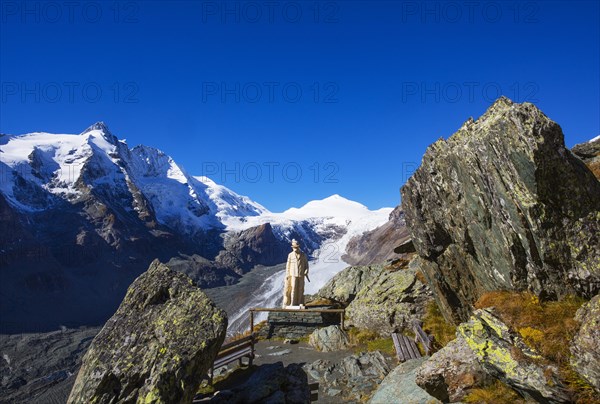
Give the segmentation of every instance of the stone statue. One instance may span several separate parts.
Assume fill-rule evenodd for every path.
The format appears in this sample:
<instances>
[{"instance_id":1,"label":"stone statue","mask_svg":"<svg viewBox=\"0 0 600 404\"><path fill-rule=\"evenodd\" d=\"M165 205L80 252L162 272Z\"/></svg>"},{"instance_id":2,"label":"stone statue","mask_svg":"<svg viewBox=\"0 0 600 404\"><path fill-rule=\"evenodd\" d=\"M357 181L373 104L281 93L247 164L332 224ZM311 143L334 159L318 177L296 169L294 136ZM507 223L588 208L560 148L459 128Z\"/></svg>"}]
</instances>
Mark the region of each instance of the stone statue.
<instances>
[{"instance_id":1,"label":"stone statue","mask_svg":"<svg viewBox=\"0 0 600 404\"><path fill-rule=\"evenodd\" d=\"M310 282L308 275L309 268L306 254L300 250L300 245L294 238L291 245L293 251L288 256L286 268L286 274L284 287L283 306L284 308L288 306L304 306L304 276Z\"/></svg>"}]
</instances>

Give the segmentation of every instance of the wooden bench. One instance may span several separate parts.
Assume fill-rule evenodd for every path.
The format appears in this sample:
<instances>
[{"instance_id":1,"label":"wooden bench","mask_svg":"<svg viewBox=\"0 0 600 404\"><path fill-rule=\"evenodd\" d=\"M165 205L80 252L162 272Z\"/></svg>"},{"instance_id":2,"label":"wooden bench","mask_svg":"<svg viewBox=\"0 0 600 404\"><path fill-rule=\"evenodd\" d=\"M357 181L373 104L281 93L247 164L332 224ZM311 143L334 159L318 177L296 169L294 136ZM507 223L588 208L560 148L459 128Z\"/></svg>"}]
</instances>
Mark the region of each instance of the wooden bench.
<instances>
[{"instance_id":1,"label":"wooden bench","mask_svg":"<svg viewBox=\"0 0 600 404\"><path fill-rule=\"evenodd\" d=\"M392 337L393 341L396 351L398 360L402 362L412 359L417 359L421 357L421 355L416 344L413 340L406 336L398 333L392 333Z\"/></svg>"},{"instance_id":2,"label":"wooden bench","mask_svg":"<svg viewBox=\"0 0 600 404\"><path fill-rule=\"evenodd\" d=\"M222 346L213 363L210 374L210 383L212 384L213 380L214 370L219 368L235 361L238 360L241 367L243 364L242 359L246 356L249 360L248 366L251 366L255 355L254 350L254 346L256 342L256 335L253 333L246 337L233 341Z\"/></svg>"},{"instance_id":3,"label":"wooden bench","mask_svg":"<svg viewBox=\"0 0 600 404\"><path fill-rule=\"evenodd\" d=\"M423 346L426 355L428 356L432 348L433 337L428 335L422 328L422 322L416 319L412 321L412 328L415 335L415 342L420 341Z\"/></svg>"}]
</instances>

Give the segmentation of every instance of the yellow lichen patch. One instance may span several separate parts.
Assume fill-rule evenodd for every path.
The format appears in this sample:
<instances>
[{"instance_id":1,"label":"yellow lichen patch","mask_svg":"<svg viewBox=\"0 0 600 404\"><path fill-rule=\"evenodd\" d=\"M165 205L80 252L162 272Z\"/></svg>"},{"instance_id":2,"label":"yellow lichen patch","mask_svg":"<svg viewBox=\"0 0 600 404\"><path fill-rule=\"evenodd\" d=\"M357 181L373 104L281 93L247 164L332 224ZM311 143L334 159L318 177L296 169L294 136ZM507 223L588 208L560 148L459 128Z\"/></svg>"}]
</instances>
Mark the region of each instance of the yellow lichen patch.
<instances>
[{"instance_id":1,"label":"yellow lichen patch","mask_svg":"<svg viewBox=\"0 0 600 404\"><path fill-rule=\"evenodd\" d=\"M458 329L459 333L462 335L469 346L479 358L496 366L509 376L513 376L518 366L518 362L513 358L510 351L492 343L486 336L485 328L481 321L472 318L472 322L463 324Z\"/></svg>"},{"instance_id":2,"label":"yellow lichen patch","mask_svg":"<svg viewBox=\"0 0 600 404\"><path fill-rule=\"evenodd\" d=\"M529 346L532 347L540 346L543 341L544 337L544 333L541 331L532 327L523 327L518 330L520 335Z\"/></svg>"},{"instance_id":3,"label":"yellow lichen patch","mask_svg":"<svg viewBox=\"0 0 600 404\"><path fill-rule=\"evenodd\" d=\"M147 393L143 400L143 403L145 404L149 404L161 401L159 399L159 398L154 391L151 391ZM140 402L139 398L138 401L139 402Z\"/></svg>"}]
</instances>

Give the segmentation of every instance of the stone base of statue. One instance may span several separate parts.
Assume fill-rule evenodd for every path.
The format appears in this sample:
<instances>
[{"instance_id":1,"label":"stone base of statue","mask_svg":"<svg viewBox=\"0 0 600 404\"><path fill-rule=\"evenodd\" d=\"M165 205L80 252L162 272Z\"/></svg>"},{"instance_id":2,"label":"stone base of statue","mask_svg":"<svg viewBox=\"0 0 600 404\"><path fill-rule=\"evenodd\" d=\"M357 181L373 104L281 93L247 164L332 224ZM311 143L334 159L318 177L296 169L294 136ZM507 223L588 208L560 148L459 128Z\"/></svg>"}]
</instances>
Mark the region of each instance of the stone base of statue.
<instances>
[{"instance_id":1,"label":"stone base of statue","mask_svg":"<svg viewBox=\"0 0 600 404\"><path fill-rule=\"evenodd\" d=\"M327 307L321 306L317 308L300 306L287 306L286 309L296 309L293 311L271 311L268 313L267 326L262 328L259 333L261 337L268 338L298 339L311 334L314 330L331 325L340 325L340 313L322 312L320 310L334 308L330 306Z\"/></svg>"}]
</instances>

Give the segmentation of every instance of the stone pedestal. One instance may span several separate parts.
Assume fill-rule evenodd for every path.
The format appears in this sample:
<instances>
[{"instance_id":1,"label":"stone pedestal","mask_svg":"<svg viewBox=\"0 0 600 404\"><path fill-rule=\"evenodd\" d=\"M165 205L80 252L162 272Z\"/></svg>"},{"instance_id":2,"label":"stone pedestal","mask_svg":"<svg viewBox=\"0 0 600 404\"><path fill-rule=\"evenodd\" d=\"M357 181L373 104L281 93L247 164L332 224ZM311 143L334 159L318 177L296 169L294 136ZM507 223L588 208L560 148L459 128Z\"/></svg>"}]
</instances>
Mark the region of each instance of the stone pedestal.
<instances>
[{"instance_id":1,"label":"stone pedestal","mask_svg":"<svg viewBox=\"0 0 600 404\"><path fill-rule=\"evenodd\" d=\"M325 327L331 325L340 325L340 313L323 313L316 310L305 309L287 312L269 312L267 322L267 326L260 331L260 335L266 338L279 337L279 338L296 339L306 336L312 333L315 329Z\"/></svg>"}]
</instances>

